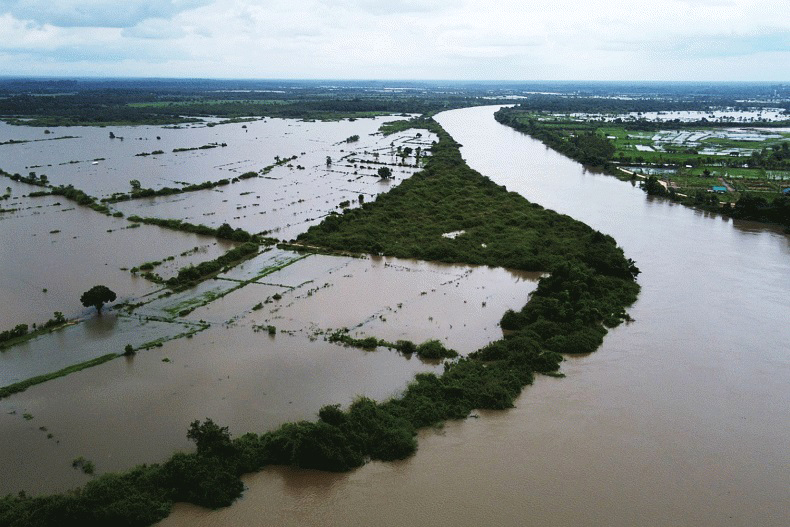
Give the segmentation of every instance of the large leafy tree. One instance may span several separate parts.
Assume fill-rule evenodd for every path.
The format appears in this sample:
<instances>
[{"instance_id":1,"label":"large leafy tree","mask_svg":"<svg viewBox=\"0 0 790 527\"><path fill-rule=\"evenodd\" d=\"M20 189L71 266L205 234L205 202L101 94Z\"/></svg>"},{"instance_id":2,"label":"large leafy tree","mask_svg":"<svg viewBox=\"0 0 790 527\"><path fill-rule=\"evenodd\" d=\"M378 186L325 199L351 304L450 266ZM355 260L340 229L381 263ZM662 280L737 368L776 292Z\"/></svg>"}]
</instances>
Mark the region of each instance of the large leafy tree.
<instances>
[{"instance_id":1,"label":"large leafy tree","mask_svg":"<svg viewBox=\"0 0 790 527\"><path fill-rule=\"evenodd\" d=\"M92 306L96 308L98 313L101 314L101 310L104 304L116 300L116 293L111 290L107 287L103 285L97 285L82 294L80 300L83 306L88 307Z\"/></svg>"}]
</instances>

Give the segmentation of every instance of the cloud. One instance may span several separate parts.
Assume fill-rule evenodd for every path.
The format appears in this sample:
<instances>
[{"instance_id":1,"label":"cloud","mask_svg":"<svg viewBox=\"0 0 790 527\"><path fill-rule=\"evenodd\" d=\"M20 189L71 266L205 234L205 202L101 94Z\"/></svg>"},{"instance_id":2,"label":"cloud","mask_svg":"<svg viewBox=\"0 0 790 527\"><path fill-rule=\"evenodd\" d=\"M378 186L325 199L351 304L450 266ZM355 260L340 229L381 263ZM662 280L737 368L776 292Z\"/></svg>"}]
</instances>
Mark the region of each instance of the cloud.
<instances>
[{"instance_id":1,"label":"cloud","mask_svg":"<svg viewBox=\"0 0 790 527\"><path fill-rule=\"evenodd\" d=\"M9 14L18 19L31 21L41 25L47 24L60 27L99 27L130 28L149 18L169 18L181 12L210 4L213 0L40 0L9 0L4 2L4 13Z\"/></svg>"},{"instance_id":2,"label":"cloud","mask_svg":"<svg viewBox=\"0 0 790 527\"><path fill-rule=\"evenodd\" d=\"M121 32L122 37L148 39L172 39L184 36L186 33L183 28L166 19L160 18L149 18L130 28L124 28Z\"/></svg>"},{"instance_id":3,"label":"cloud","mask_svg":"<svg viewBox=\"0 0 790 527\"><path fill-rule=\"evenodd\" d=\"M459 2L450 0L389 0L385 1L377 0L347 0L343 1L331 0L324 0L319 2L333 9L340 9L346 12L362 12L371 13L377 15L385 15L411 13L434 13L438 11L444 11L451 7L459 4Z\"/></svg>"},{"instance_id":4,"label":"cloud","mask_svg":"<svg viewBox=\"0 0 790 527\"><path fill-rule=\"evenodd\" d=\"M680 53L700 57L724 57L748 55L769 52L790 52L790 33L771 31L759 32L753 34L737 35L726 34L720 35L710 35L699 38L689 38L677 44L674 50Z\"/></svg>"},{"instance_id":5,"label":"cloud","mask_svg":"<svg viewBox=\"0 0 790 527\"><path fill-rule=\"evenodd\" d=\"M150 75L225 77L522 79L680 79L684 78L790 80L790 18L776 15L786 11L786 0L529 0L353 0L49 0L6 0L0 4L0 49L8 51L0 64L9 74L33 69L81 73L91 68L91 55L95 54L95 66L107 75Z\"/></svg>"}]
</instances>

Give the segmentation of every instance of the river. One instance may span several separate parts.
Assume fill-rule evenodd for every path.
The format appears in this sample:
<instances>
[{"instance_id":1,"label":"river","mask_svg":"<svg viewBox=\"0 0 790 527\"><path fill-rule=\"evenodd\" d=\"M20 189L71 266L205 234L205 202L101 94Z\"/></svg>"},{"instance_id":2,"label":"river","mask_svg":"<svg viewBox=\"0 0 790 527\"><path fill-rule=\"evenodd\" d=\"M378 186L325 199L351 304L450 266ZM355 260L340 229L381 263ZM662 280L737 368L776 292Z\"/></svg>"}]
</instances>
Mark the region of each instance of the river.
<instances>
[{"instance_id":1,"label":"river","mask_svg":"<svg viewBox=\"0 0 790 527\"><path fill-rule=\"evenodd\" d=\"M773 229L714 216L646 196L630 184L590 172L538 142L493 121L494 106L445 111L436 118L463 147L462 154L473 168L533 201L578 219L614 237L640 268L641 297L629 312L636 321L611 331L600 350L589 356L568 358L563 367L566 379L540 378L521 395L514 410L488 413L421 433L418 454L398 463L372 463L345 475L272 468L244 478L249 490L233 507L213 512L181 504L161 526L242 525L429 525L440 526L517 525L786 526L789 520L790 478L790 237Z\"/></svg>"}]
</instances>

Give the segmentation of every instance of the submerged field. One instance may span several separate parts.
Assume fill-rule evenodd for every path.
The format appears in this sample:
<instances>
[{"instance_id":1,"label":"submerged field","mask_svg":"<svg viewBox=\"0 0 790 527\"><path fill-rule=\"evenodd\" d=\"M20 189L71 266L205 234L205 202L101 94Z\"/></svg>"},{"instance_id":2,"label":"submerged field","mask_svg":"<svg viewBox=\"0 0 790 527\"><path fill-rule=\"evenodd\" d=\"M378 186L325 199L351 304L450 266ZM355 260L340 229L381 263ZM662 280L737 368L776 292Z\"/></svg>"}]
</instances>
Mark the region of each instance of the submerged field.
<instances>
[{"instance_id":1,"label":"submerged field","mask_svg":"<svg viewBox=\"0 0 790 527\"><path fill-rule=\"evenodd\" d=\"M70 322L18 344L8 343L0 354L4 442L35 451L36 466L17 448L5 450L3 491L57 491L90 479L70 466L73 458L88 456L99 474L162 458L187 445L182 431L191 420L211 414L239 431L271 429L288 420L311 417L326 400L348 404L359 394L379 399L394 395L418 371L434 371L437 364L404 359L394 352L353 351L325 341L326 334L346 327L355 337L370 334L393 341L438 339L465 354L500 337L498 321L503 311L522 306L540 275L401 260L308 255L261 246L259 254L194 287L175 293L145 277L147 268L166 281L182 269L220 256L240 243L128 221L124 216L181 220L216 227L223 223L288 239L331 212L358 207L402 182L424 163L435 135L423 129L370 136L388 119L319 123L275 120L210 126L114 128L114 139L102 128L76 128L45 135L41 128L0 127L13 137L0 146L7 175L36 173L34 185L6 178L8 189L0 222L4 240L2 286L6 300L0 311L3 329L46 321L57 310ZM36 195L49 186L72 185L101 200L129 189L129 179L138 179L141 187L155 189L242 174L254 167L264 168L255 177L205 190L110 203L110 214L103 215L61 196ZM221 377L226 361L243 359L244 368L236 373L222 411L203 412L206 400L221 394L197 379ZM97 282L108 284L118 293L117 308L97 317L79 304L79 295ZM144 141L156 141L162 148L214 139L232 141L239 145L148 156L133 155ZM149 423L132 434L122 424L101 432L117 411L111 400L125 401L127 409L116 417ZM180 387L177 406L157 395L165 386ZM17 395L7 395L38 376L54 378ZM124 353L129 346L139 354L94 366L98 359ZM277 155L289 145L298 155L278 165ZM59 378L54 373L85 364L90 369ZM293 369L296 350L313 366ZM381 166L390 166L394 177L385 181L376 174ZM218 338L232 349L232 358L216 350ZM54 162L81 151L83 162ZM322 363L329 358L339 366L319 375ZM54 405L45 394L58 389L62 405ZM68 138L54 141L36 140L42 135ZM240 399L235 389L251 382ZM359 297L360 288L381 293ZM98 394L88 401L85 389ZM327 307L345 303L343 311ZM278 362L286 369L270 370ZM311 395L304 391L309 378Z\"/></svg>"},{"instance_id":2,"label":"submerged field","mask_svg":"<svg viewBox=\"0 0 790 527\"><path fill-rule=\"evenodd\" d=\"M609 328L629 319L624 309L637 298L636 268L610 237L507 191L466 166L454 141L431 119L419 119L391 130L394 135L353 138L348 127L317 149L304 148L305 138L293 142L295 160L288 151L247 179L171 196L117 201L113 194L128 191L120 182L95 179L89 172L111 158L86 164L86 172L64 170L63 177L97 198L110 197L108 217L87 211L102 220L130 224L120 216L158 217L217 227L226 222L250 232L297 241L286 249L248 242L244 258L213 266L196 287L167 279L186 276L167 256L194 257L189 251L146 254L137 265L154 260L150 294L131 297L123 310L101 316L117 354L126 343L139 353L32 387L2 400L5 441L16 446L5 453L8 492L25 486L36 492L57 490L91 479L82 493L33 499L9 497L0 502L0 514L11 524L24 525L26 512L36 510L44 523L63 517L64 505L85 522L121 520L140 526L166 515L173 501L183 500L212 507L230 504L241 492L238 475L272 463L344 471L372 459L400 459L415 451L415 429L467 416L475 408L506 409L537 372L556 375L563 353L594 352ZM30 341L45 364L73 328L64 328ZM98 474L147 461L163 462L119 476L90 477L69 466L84 467L86 458ZM190 422L207 416L230 428L224 432L209 420L191 425L198 453L167 455L188 445L184 432ZM171 333L140 343L121 339L164 324ZM287 214L271 223L251 218L255 202L267 215L285 207ZM187 151L221 169L209 155L230 146ZM7 363L24 377L25 354L12 354ZM340 334L364 349L347 348L328 341ZM138 179L138 189L163 184L149 174ZM310 254L315 250L374 255L357 257ZM396 180L379 178L381 167L391 168ZM419 357L455 355L461 357L443 362ZM227 187L239 192L231 205L221 208L229 199ZM30 469L31 448L42 464ZM159 227L144 225L130 230L158 232ZM255 431L231 442L227 434ZM164 153L132 157L147 162ZM212 436L220 443L210 444L199 438ZM234 170L246 175L249 163ZM122 424L136 422L133 433ZM131 325L127 333L112 330ZM386 351L380 341L398 349ZM438 261L431 264L402 258Z\"/></svg>"},{"instance_id":3,"label":"submerged field","mask_svg":"<svg viewBox=\"0 0 790 527\"><path fill-rule=\"evenodd\" d=\"M115 139L110 139L108 129L86 127L62 129L48 135L40 128L0 125L0 169L8 175L19 174L27 179L34 173L35 186L3 177L7 198L0 201L0 232L7 241L0 253L0 264L5 271L0 278L0 290L5 298L26 300L0 305L0 327L44 321L58 310L70 318L82 314L78 296L94 283L111 283L121 298L142 297L156 289L144 279L128 271L148 262L160 262L155 271L164 278L174 275L179 268L215 258L235 245L231 242L127 222L123 216L182 220L216 229L224 223L255 233L264 232L279 239L289 239L340 207L355 207L396 185L415 171L422 160L401 154L402 148L429 148L432 137L405 133L390 136L372 135L385 120L371 119L352 122L311 123L278 119L209 127L204 124L175 129L159 127L114 128ZM105 203L118 218L98 215L64 196L30 197L52 187L72 185L100 202L116 193L131 192L130 180L153 191L224 179L227 184L196 191ZM228 147L172 153L177 146L205 144L224 141ZM147 157L135 156L151 142L168 153ZM72 137L64 140L8 143L12 138L28 140L52 135ZM376 173L381 166L390 166L395 178L383 181ZM253 173L253 178L231 180L245 173ZM345 141L354 135L358 139L350 144ZM43 175L48 186L39 186Z\"/></svg>"},{"instance_id":4,"label":"submerged field","mask_svg":"<svg viewBox=\"0 0 790 527\"><path fill-rule=\"evenodd\" d=\"M202 284L173 292L161 280L173 279L183 269L216 259L241 244L209 234L196 234L128 221L126 216L185 221L215 229L225 223L288 240L332 211L355 207L400 183L421 166L433 138L427 133L374 134L386 118L348 122L252 121L214 126L210 122L177 127L114 127L111 132L102 128L45 129L0 125L0 163L7 188L0 212L0 232L3 236L0 321L2 331L24 324L31 332L24 338L0 343L0 404L4 405L4 443L36 448L37 468L31 466L30 457L8 448L3 490L56 491L83 482L88 478L70 467L72 458L88 455L99 474L160 458L185 445L182 430L194 418L206 417L201 408L209 394L202 383L190 383L194 410L151 410L151 385L179 385L171 371L213 377L217 363L205 357L184 371L168 358L201 342L206 353L216 355L214 336L204 341L202 335L239 334L236 349L279 348L286 354L302 348L347 359L345 366L315 385L315 398L290 396L273 386L258 404L277 409L261 414L267 420L255 428L268 429L285 421L314 415L320 401L351 401L354 396L388 397L417 372L436 367L417 361L399 363L398 355L351 352L323 340L324 331L367 324L380 312L394 310L401 319L400 333L411 338L440 333L424 327L429 316L439 324L448 319L441 306L423 317L443 280L468 283L470 270L409 269L409 262L375 265L369 274L366 260L302 255L261 245L252 259L233 265ZM354 280L331 274L352 264L362 266L356 274L371 276L369 287L383 289L399 275L423 276L416 312L402 306L414 303L396 289L392 305L381 305L378 297L370 297L340 319L326 320L318 315L335 300L331 290L336 279L349 284ZM124 426L115 427L117 434L101 432L113 410L107 396L154 413L136 419L150 424L131 435ZM507 287L510 300L469 325L480 344L493 339L499 310L522 305L533 284L527 280L525 289ZM201 190L115 202L112 196L131 191L130 180L155 191L243 175L253 175ZM116 306L98 317L79 303L80 294L97 283L108 284L118 295ZM110 207L103 215L62 195L41 195L60 185L72 185ZM40 408L37 401L55 385L66 405L49 414L52 401ZM95 391L105 394L91 405L84 402L87 378L97 382ZM143 362L170 374L158 380L151 370L143 377L132 374ZM220 140L227 146L172 152L176 147ZM179 431L167 440L152 441L145 437L170 426ZM55 312L65 314L66 323L36 332ZM280 377L283 386L300 386L298 370ZM474 306L485 301L486 293L463 287ZM155 142L161 154L136 156L146 142ZM125 353L128 348L139 354L98 366L95 362ZM243 370L250 382L263 380L250 361ZM384 180L376 173L381 166L389 166L394 177ZM255 353L255 360L270 364L274 355ZM69 441L69 429L83 430ZM239 409L229 406L225 421ZM10 178L17 173L32 184ZM419 330L409 336L409 321ZM306 306L319 297L323 300L314 307Z\"/></svg>"}]
</instances>

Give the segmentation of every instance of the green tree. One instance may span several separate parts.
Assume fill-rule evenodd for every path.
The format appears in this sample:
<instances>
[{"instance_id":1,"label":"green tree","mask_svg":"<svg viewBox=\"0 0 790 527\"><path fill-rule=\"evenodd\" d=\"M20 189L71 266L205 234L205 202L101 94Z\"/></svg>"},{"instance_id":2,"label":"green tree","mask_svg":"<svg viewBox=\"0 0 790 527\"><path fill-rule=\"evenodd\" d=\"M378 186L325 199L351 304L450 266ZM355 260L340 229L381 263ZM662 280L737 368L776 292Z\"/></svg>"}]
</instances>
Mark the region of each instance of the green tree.
<instances>
[{"instance_id":1,"label":"green tree","mask_svg":"<svg viewBox=\"0 0 790 527\"><path fill-rule=\"evenodd\" d=\"M228 427L221 427L215 423L209 417L203 422L196 420L191 423L187 434L187 438L196 443L198 455L217 456L229 456L235 452L235 448L229 434Z\"/></svg>"},{"instance_id":2,"label":"green tree","mask_svg":"<svg viewBox=\"0 0 790 527\"><path fill-rule=\"evenodd\" d=\"M659 181L655 176L651 176L642 183L642 188L650 195L658 195L663 196L667 194L667 190Z\"/></svg>"},{"instance_id":3,"label":"green tree","mask_svg":"<svg viewBox=\"0 0 790 527\"><path fill-rule=\"evenodd\" d=\"M92 306L96 308L98 313L101 314L101 309L105 303L114 301L116 298L116 293L103 285L97 285L82 294L80 300L83 306L88 307Z\"/></svg>"},{"instance_id":4,"label":"green tree","mask_svg":"<svg viewBox=\"0 0 790 527\"><path fill-rule=\"evenodd\" d=\"M378 174L380 178L385 179L389 179L393 177L391 169L388 167L380 167L378 170Z\"/></svg>"}]
</instances>

